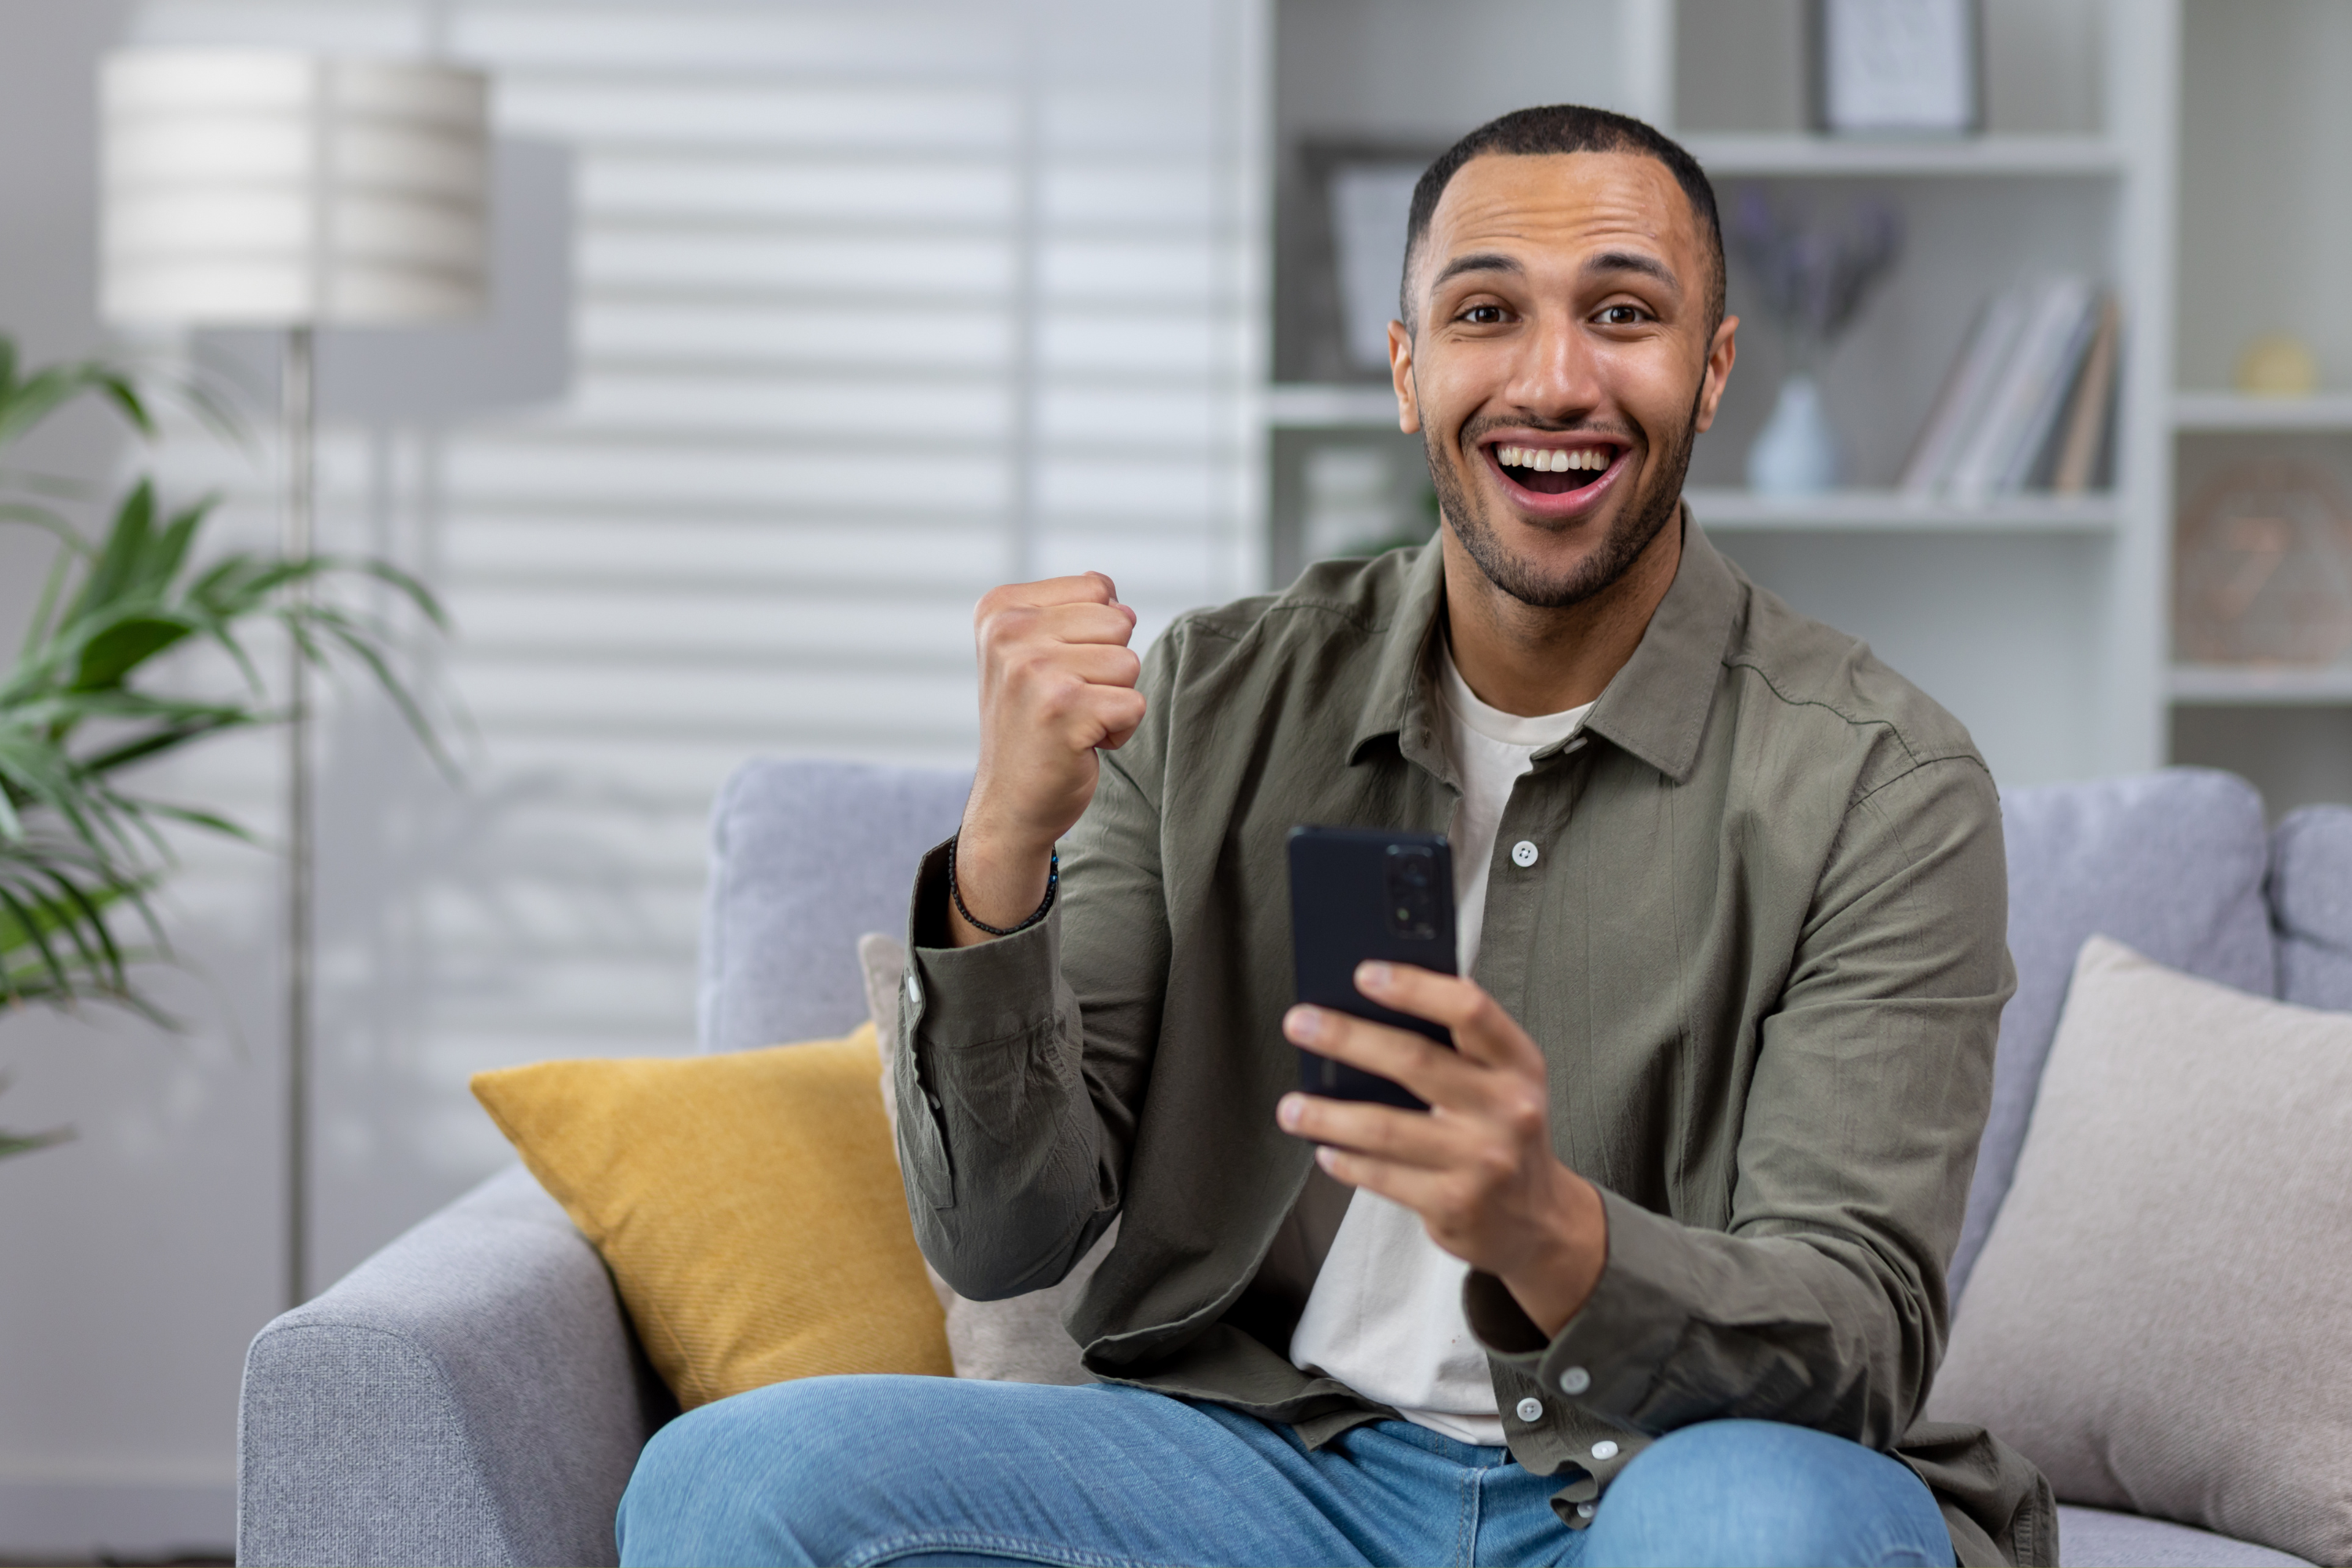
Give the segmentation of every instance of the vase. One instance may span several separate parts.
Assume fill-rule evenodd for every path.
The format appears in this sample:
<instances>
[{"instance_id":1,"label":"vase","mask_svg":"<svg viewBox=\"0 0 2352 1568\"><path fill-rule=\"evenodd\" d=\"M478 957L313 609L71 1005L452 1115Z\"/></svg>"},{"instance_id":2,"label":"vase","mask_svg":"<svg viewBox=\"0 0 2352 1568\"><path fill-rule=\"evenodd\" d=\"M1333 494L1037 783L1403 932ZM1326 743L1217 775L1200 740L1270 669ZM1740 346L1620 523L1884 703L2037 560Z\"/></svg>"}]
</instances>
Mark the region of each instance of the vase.
<instances>
[{"instance_id":1,"label":"vase","mask_svg":"<svg viewBox=\"0 0 2352 1568\"><path fill-rule=\"evenodd\" d=\"M1820 494L1834 488L1838 480L1839 455L1835 436L1829 424L1817 382L1810 374L1790 374L1781 384L1772 413L1753 441L1747 458L1748 482L1752 492L1774 496L1801 496Z\"/></svg>"}]
</instances>

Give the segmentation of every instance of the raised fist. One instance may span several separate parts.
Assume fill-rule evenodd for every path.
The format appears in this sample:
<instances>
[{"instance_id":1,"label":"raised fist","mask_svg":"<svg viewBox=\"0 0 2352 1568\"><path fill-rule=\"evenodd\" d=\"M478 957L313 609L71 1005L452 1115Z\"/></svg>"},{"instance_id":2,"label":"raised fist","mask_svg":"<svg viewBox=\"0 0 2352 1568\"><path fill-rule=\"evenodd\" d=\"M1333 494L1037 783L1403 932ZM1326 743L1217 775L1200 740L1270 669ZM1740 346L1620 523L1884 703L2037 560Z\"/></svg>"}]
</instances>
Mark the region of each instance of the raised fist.
<instances>
[{"instance_id":1,"label":"raised fist","mask_svg":"<svg viewBox=\"0 0 2352 1568\"><path fill-rule=\"evenodd\" d=\"M960 831L956 866L959 892L972 915L992 925L1011 926L1028 917L1045 898L1052 847L1079 818L1095 792L1098 776L1097 748L1118 749L1145 717L1145 699L1136 688L1141 660L1127 646L1137 622L1134 611L1118 602L1113 581L1098 573L995 588L981 600L974 616L980 673L981 743L977 773ZM959 946L987 940L984 933L959 915L950 915Z\"/></svg>"}]
</instances>

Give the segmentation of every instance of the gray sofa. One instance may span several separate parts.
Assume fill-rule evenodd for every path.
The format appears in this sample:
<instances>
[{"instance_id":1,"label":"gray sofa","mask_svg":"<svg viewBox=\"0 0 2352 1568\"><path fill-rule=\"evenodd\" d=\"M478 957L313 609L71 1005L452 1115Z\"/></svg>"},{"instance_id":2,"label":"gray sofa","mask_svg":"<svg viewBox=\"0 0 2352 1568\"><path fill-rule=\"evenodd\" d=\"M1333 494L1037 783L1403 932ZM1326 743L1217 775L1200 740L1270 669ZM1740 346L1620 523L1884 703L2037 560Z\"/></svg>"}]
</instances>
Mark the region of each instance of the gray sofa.
<instances>
[{"instance_id":1,"label":"gray sofa","mask_svg":"<svg viewBox=\"0 0 2352 1568\"><path fill-rule=\"evenodd\" d=\"M601 1260L558 1208L517 1166L418 1225L317 1299L268 1324L247 1355L240 1424L239 1562L252 1563L610 1563L613 1511L640 1447L676 1408L644 1361ZM2267 833L2255 792L2226 773L2176 769L2146 776L2012 792L2004 800L2012 894L2010 932L2021 985L2004 1017L1994 1103L1953 1277L1958 1290L2008 1187L2077 948L2102 931L2166 963L2246 990L2318 1006L2352 1010L2352 810L2316 807ZM725 1050L842 1033L866 1012L853 942L863 931L897 931L919 853L952 830L967 782L963 773L803 762L752 762L730 779L714 809L699 1016L701 1048ZM2063 1508L2061 1548L2067 1564L2294 1564L2302 1559L2152 1519Z\"/></svg>"}]
</instances>

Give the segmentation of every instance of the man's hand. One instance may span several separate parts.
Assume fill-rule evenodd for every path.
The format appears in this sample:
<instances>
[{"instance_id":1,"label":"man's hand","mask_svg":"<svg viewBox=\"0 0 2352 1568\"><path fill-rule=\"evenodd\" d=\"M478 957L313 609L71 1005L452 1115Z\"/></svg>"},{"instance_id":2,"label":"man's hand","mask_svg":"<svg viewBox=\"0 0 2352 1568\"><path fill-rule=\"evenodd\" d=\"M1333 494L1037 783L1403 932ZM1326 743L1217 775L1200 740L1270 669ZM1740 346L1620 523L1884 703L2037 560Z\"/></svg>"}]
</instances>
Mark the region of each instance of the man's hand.
<instances>
[{"instance_id":1,"label":"man's hand","mask_svg":"<svg viewBox=\"0 0 2352 1568\"><path fill-rule=\"evenodd\" d=\"M1476 984L1406 965L1367 963L1356 971L1359 990L1394 1010L1449 1026L1458 1048L1450 1051L1418 1034L1302 1005L1285 1015L1285 1035L1304 1048L1395 1080L1431 1105L1427 1113L1293 1093L1282 1098L1276 1115L1282 1129L1318 1143L1318 1161L1333 1177L1412 1208L1440 1247L1499 1279L1546 1336L1555 1335L1589 1297L1606 1260L1606 1219L1598 1190L1558 1160L1549 1142L1545 1058L1529 1036Z\"/></svg>"},{"instance_id":2,"label":"man's hand","mask_svg":"<svg viewBox=\"0 0 2352 1568\"><path fill-rule=\"evenodd\" d=\"M1053 845L1076 823L1093 795L1099 773L1096 748L1118 749L1144 718L1145 700L1136 689L1141 661L1127 646L1136 623L1135 612L1118 602L1114 583L1098 572L994 589L982 598L974 615L980 668L981 743L975 782L962 818L956 853L956 881L965 906L979 919L1002 928L1024 920L1044 900ZM951 910L952 936L959 946L986 942L989 936Z\"/></svg>"}]
</instances>

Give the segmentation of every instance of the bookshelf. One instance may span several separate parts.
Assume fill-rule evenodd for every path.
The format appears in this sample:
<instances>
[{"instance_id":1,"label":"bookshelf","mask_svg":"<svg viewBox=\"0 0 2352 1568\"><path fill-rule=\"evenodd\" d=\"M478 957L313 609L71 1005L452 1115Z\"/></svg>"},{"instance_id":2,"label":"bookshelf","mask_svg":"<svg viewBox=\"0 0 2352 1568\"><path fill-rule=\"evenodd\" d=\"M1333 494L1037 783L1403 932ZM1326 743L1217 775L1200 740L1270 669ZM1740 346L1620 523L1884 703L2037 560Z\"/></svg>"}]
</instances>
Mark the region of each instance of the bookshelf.
<instances>
[{"instance_id":1,"label":"bookshelf","mask_svg":"<svg viewBox=\"0 0 2352 1568\"><path fill-rule=\"evenodd\" d=\"M1433 151L1485 117L1526 103L1579 99L1640 113L1684 140L1730 199L1748 187L1827 209L1865 195L1895 205L1910 230L1906 258L1826 367L1825 396L1847 450L1852 488L1801 503L1753 496L1740 487L1744 456L1780 382L1780 345L1743 301L1735 261L1732 304L1748 321L1719 423L1696 450L1687 497L1703 527L1752 575L1801 608L1863 637L1968 722L2005 785L2193 763L2252 777L2276 812L2315 800L2352 801L2352 662L2309 670L2175 662L2171 625L2176 531L2214 475L2251 458L2284 458L2352 484L2352 205L2328 199L2352 153L2352 7L2328 0L1985 0L1985 132L1952 141L1837 140L1804 130L1802 0L1263 0L1263 184L1270 213L1298 210L1297 150L1318 139ZM2084 273L2114 288L2126 317L2110 490L2075 498L2021 494L1978 508L1913 500L1893 484L1978 303L2011 279L2058 269ZM1428 509L1411 442L1398 436L1383 377L1305 374L1272 329L1252 424L1264 459L1255 556L1273 583L1303 562L1318 495L1368 531L1408 527ZM2316 355L2322 389L2303 399L2251 396L2230 390L2236 354L2257 334L2296 334ZM1273 221L1263 250L1270 314L1301 264Z\"/></svg>"},{"instance_id":2,"label":"bookshelf","mask_svg":"<svg viewBox=\"0 0 2352 1568\"><path fill-rule=\"evenodd\" d=\"M1263 0L1268 331L1255 424L1264 460L1259 551L1270 583L1286 580L1338 519L1391 531L1427 515L1426 480L1378 373L1339 378L1296 352L1297 279L1316 260L1295 245L1300 205L1320 196L1302 178L1302 151L1319 142L1433 151L1486 117L1528 103L1581 99L1640 114L1681 138L1714 177L1727 205L1748 187L1830 212L1864 196L1896 206L1909 233L1906 258L1825 367L1825 397L1846 451L1851 489L1796 503L1758 497L1742 489L1745 453L1780 384L1781 347L1745 301L1735 260L1731 308L1745 316L1740 357L1716 427L1695 450L1687 498L1703 528L1753 576L1804 611L1862 637L1966 721L2006 785L2143 769L2165 761L2180 686L2168 667L2172 440L2214 411L2172 394L2179 5L2195 0L1987 0L1985 132L1952 141L1839 140L1804 130L1803 0L1456 0L1442 8L1400 0ZM2116 404L2113 489L2086 496L2015 495L1974 507L1913 500L1894 483L1981 300L2015 278L2079 272L2116 289L2128 322Z\"/></svg>"},{"instance_id":3,"label":"bookshelf","mask_svg":"<svg viewBox=\"0 0 2352 1568\"><path fill-rule=\"evenodd\" d=\"M2329 477L2340 490L2352 495L2352 303L2341 283L2352 249L2352 221L2330 197L2352 148L2352 114L2339 86L2352 69L2352 15L2329 0L2269 0L2258 7L2214 0L2181 0L2173 7L2181 54L2173 109L2179 187L2169 433L2158 458L2181 514L2165 526L2184 526L2212 478L2250 458L2284 458ZM2271 668L2179 663L2167 669L2169 758L2230 768L2254 780L2274 811L2311 801L2352 801L2352 666ZM2306 398L2251 397L2228 390L2237 353L2257 333L2291 332L2315 352L2322 389Z\"/></svg>"}]
</instances>

